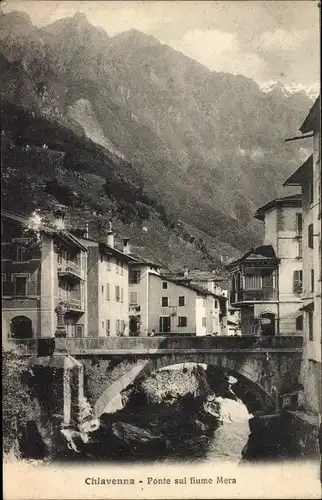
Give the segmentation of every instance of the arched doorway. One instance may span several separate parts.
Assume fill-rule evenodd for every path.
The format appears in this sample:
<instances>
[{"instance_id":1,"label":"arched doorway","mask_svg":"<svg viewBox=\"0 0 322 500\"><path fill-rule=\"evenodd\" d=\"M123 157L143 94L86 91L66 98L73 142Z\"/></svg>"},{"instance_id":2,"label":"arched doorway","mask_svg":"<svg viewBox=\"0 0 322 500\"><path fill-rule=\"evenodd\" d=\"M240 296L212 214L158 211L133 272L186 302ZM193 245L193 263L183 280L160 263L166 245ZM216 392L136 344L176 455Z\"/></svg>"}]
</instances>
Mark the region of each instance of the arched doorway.
<instances>
[{"instance_id":1,"label":"arched doorway","mask_svg":"<svg viewBox=\"0 0 322 500\"><path fill-rule=\"evenodd\" d=\"M270 312L266 312L266 313L261 314L260 318L261 320L261 334L265 336L274 336L276 332L275 323L276 323L276 319L275 314Z\"/></svg>"},{"instance_id":2,"label":"arched doorway","mask_svg":"<svg viewBox=\"0 0 322 500\"><path fill-rule=\"evenodd\" d=\"M10 322L10 337L16 339L26 339L31 338L33 337L32 322L28 317L24 316L17 316L13 318L12 318Z\"/></svg>"}]
</instances>

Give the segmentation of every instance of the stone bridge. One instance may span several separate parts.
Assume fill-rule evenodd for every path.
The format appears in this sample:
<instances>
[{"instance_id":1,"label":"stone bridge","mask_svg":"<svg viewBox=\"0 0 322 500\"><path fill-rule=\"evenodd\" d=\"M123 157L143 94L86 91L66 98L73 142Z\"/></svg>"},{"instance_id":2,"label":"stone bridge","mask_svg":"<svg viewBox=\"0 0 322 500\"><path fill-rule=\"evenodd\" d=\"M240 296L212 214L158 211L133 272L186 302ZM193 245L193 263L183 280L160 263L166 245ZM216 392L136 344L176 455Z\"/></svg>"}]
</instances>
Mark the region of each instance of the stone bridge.
<instances>
[{"instance_id":1,"label":"stone bridge","mask_svg":"<svg viewBox=\"0 0 322 500\"><path fill-rule=\"evenodd\" d=\"M84 365L84 378L85 392L98 417L103 413L110 402L119 394L141 376L149 374L161 368L181 363L193 362L216 366L228 373L232 374L246 386L250 392L254 394L261 406L278 406L279 399L282 394L294 389L298 380L302 355L302 337L293 335L272 337L250 336L233 337L229 336L207 337L110 337L51 339L32 339L20 342L20 353L27 355L37 354L44 357L44 345L48 346L51 342L59 348L60 343L66 342L68 353Z\"/></svg>"}]
</instances>

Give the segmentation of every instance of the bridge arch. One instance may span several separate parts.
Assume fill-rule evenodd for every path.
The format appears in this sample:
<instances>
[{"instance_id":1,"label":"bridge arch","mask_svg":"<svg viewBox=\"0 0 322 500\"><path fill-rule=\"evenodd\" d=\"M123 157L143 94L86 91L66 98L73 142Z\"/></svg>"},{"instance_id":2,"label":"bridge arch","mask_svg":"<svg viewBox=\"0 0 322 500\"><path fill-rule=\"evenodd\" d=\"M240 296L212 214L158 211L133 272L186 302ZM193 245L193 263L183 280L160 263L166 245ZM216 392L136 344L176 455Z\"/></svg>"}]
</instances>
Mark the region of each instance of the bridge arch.
<instances>
[{"instance_id":1,"label":"bridge arch","mask_svg":"<svg viewBox=\"0 0 322 500\"><path fill-rule=\"evenodd\" d=\"M103 391L95 403L95 413L99 417L103 414L106 407L116 396L142 376L147 376L160 369L179 364L190 363L194 363L211 365L221 369L239 379L241 379L251 392L255 394L263 407L267 405L276 407L276 388L270 375L272 367L270 359L264 354L260 356L232 356L213 353L195 352L190 354L177 352L169 354L159 355L152 358L144 359L134 359L130 369L107 387Z\"/></svg>"}]
</instances>

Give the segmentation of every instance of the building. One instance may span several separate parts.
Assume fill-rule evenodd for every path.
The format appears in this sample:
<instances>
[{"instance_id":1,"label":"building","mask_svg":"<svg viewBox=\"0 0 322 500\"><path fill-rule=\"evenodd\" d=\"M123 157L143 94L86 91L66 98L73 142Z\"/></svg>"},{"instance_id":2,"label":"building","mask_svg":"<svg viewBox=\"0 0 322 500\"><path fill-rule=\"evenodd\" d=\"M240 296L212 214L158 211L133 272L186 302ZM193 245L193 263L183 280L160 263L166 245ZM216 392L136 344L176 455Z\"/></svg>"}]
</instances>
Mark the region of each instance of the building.
<instances>
[{"instance_id":1,"label":"building","mask_svg":"<svg viewBox=\"0 0 322 500\"><path fill-rule=\"evenodd\" d=\"M228 305L227 322L227 335L230 335L237 336L241 335L240 322L240 310L232 307Z\"/></svg>"},{"instance_id":2,"label":"building","mask_svg":"<svg viewBox=\"0 0 322 500\"><path fill-rule=\"evenodd\" d=\"M204 288L210 292L208 296L207 315L207 323L209 326L209 333L213 333L216 335L228 335L228 291L221 287L222 279L217 277L211 272L207 271L193 270L189 271L185 267L185 274L191 284Z\"/></svg>"},{"instance_id":3,"label":"building","mask_svg":"<svg viewBox=\"0 0 322 500\"><path fill-rule=\"evenodd\" d=\"M284 186L301 186L303 210L303 242L302 246L303 258L303 288L302 292L304 337L304 350L301 376L305 394L307 407L316 413L321 413L321 323L321 281L322 277L321 268L321 219L322 215L321 206L321 171L320 148L321 137L320 132L320 97L317 98L300 129L304 137L313 137L313 154L285 181ZM292 139L301 139L301 137Z\"/></svg>"},{"instance_id":4,"label":"building","mask_svg":"<svg viewBox=\"0 0 322 500\"><path fill-rule=\"evenodd\" d=\"M227 325L227 291L222 291L220 286L215 283L215 279L212 273L201 271L190 271L184 266L184 271L180 273L165 272L149 276L149 331L153 330L160 333L184 335L218 335L226 333Z\"/></svg>"},{"instance_id":5,"label":"building","mask_svg":"<svg viewBox=\"0 0 322 500\"><path fill-rule=\"evenodd\" d=\"M150 287L149 289L150 277L153 275L160 276L160 264L154 262L150 259L146 259L136 253L132 254L134 260L130 261L129 272L129 334L132 336L147 336L148 332L151 332L152 328L149 328L149 308L152 301L150 295ZM155 297L155 300L159 300L160 294L159 297Z\"/></svg>"},{"instance_id":6,"label":"building","mask_svg":"<svg viewBox=\"0 0 322 500\"><path fill-rule=\"evenodd\" d=\"M148 320L149 331L167 335L171 334L176 335L202 335L213 334L212 317L209 318L209 311L210 303L214 300L213 295L205 289L176 279L172 279L168 276L150 274L149 279L149 291Z\"/></svg>"},{"instance_id":7,"label":"building","mask_svg":"<svg viewBox=\"0 0 322 500\"><path fill-rule=\"evenodd\" d=\"M231 275L231 285L230 304L235 308L239 308L242 334L262 335L291 334L302 334L303 328L303 319L301 310L302 276L302 204L300 195L295 195L273 200L257 210L255 217L264 222L264 240L262 246L252 249L239 259L231 263L227 267Z\"/></svg>"},{"instance_id":8,"label":"building","mask_svg":"<svg viewBox=\"0 0 322 500\"><path fill-rule=\"evenodd\" d=\"M65 301L67 309L65 317L68 336L83 336L87 334L87 249L78 239L64 228L64 222L62 213L56 213L51 225L45 225L40 220L36 230L32 223L34 219L2 210L1 215L2 253L2 326L5 337L18 338L49 337L54 335L56 327L56 318L55 309L60 301Z\"/></svg>"},{"instance_id":9,"label":"building","mask_svg":"<svg viewBox=\"0 0 322 500\"><path fill-rule=\"evenodd\" d=\"M129 265L133 260L128 251L128 239L123 239L123 243L122 250L117 249L115 245L115 234L111 227L105 236L105 242L93 240L87 237L79 238L82 243L88 250L87 286L88 294L88 337L115 336L129 336Z\"/></svg>"}]
</instances>

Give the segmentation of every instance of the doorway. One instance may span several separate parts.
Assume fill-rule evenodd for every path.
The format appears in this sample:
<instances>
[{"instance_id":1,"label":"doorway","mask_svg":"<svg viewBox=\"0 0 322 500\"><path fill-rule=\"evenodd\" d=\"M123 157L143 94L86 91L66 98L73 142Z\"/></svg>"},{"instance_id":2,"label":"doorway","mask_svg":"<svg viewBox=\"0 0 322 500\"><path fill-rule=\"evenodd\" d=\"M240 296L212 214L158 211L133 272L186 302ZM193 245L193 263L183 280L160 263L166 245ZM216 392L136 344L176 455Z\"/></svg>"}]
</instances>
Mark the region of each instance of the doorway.
<instances>
[{"instance_id":1,"label":"doorway","mask_svg":"<svg viewBox=\"0 0 322 500\"><path fill-rule=\"evenodd\" d=\"M276 332L275 323L276 323L275 318L275 314L273 313L264 313L262 314L261 315L261 334L265 336L274 336Z\"/></svg>"},{"instance_id":2,"label":"doorway","mask_svg":"<svg viewBox=\"0 0 322 500\"><path fill-rule=\"evenodd\" d=\"M138 336L139 334L140 316L130 316L129 321L129 335L132 336Z\"/></svg>"},{"instance_id":3,"label":"doorway","mask_svg":"<svg viewBox=\"0 0 322 500\"><path fill-rule=\"evenodd\" d=\"M171 317L169 316L161 316L159 320L159 329L160 333L170 333L171 331Z\"/></svg>"},{"instance_id":4,"label":"doorway","mask_svg":"<svg viewBox=\"0 0 322 500\"><path fill-rule=\"evenodd\" d=\"M10 323L10 337L16 339L26 339L33 338L32 322L28 317L24 316L17 316L13 318L12 319Z\"/></svg>"}]
</instances>

